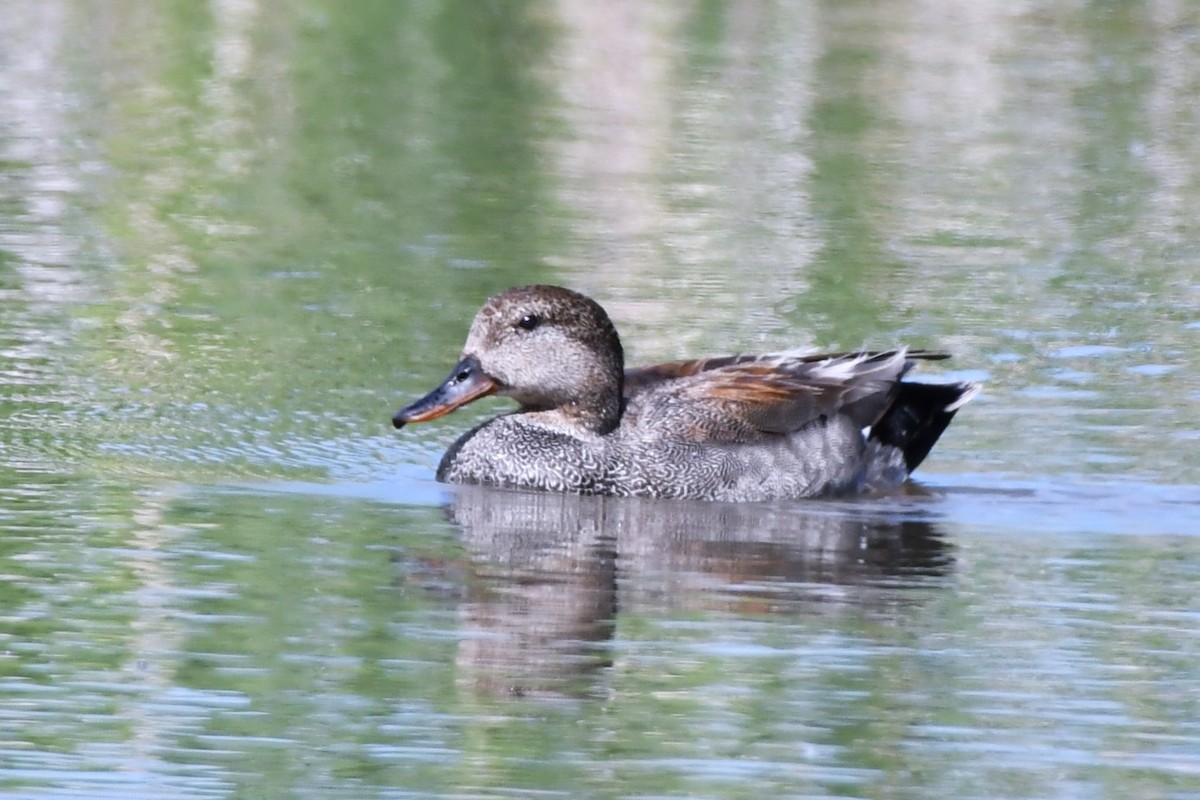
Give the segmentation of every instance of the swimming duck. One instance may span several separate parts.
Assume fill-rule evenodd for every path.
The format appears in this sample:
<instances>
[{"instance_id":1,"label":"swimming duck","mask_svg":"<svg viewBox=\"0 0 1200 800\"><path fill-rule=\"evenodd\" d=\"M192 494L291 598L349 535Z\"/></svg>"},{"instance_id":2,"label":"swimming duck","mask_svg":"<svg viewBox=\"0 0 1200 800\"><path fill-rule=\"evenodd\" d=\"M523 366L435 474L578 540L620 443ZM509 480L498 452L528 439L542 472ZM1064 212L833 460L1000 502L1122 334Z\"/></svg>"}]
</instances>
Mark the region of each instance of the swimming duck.
<instances>
[{"instance_id":1,"label":"swimming duck","mask_svg":"<svg viewBox=\"0 0 1200 800\"><path fill-rule=\"evenodd\" d=\"M438 481L602 495L684 498L719 501L755 501L882 492L899 486L924 459L956 413L980 388L974 383L927 384L900 380L918 360L941 360L946 353L906 349L821 355L774 354L716 357L625 369L620 339L604 308L584 295L559 286L535 285L512 288L488 299L473 321L460 359L442 385L394 414L394 427L435 419L488 394L511 397L520 407L470 429L449 447L436 471Z\"/></svg>"}]
</instances>

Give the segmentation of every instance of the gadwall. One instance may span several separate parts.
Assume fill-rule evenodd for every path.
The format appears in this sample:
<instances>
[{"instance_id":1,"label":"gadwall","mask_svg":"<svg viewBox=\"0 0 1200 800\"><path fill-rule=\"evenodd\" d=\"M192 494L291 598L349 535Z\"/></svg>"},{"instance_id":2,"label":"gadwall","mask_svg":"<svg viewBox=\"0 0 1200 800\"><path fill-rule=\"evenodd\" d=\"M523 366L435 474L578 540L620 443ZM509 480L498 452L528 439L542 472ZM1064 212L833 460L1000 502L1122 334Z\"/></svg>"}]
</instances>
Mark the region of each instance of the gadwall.
<instances>
[{"instance_id":1,"label":"gadwall","mask_svg":"<svg viewBox=\"0 0 1200 800\"><path fill-rule=\"evenodd\" d=\"M900 381L917 359L938 360L947 354L909 349L824 355L743 355L673 362L625 370L620 337L602 306L584 295L556 286L535 285L511 289L491 297L473 320L460 361L441 385L393 416L394 427L435 418L492 393L513 398L520 408L475 426L450 446L436 471L440 481L589 494L750 501L881 492L899 486L923 460L960 407L974 396L979 386L972 383L929 384Z\"/></svg>"}]
</instances>

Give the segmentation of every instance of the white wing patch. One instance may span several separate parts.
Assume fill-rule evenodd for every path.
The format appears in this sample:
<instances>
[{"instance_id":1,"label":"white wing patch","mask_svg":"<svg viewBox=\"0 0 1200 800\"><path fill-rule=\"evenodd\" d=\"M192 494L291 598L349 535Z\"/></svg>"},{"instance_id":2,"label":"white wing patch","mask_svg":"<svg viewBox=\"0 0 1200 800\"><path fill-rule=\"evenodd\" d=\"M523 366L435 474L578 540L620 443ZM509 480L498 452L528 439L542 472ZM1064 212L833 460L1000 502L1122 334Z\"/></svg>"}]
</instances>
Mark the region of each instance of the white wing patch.
<instances>
[{"instance_id":1,"label":"white wing patch","mask_svg":"<svg viewBox=\"0 0 1200 800\"><path fill-rule=\"evenodd\" d=\"M865 370L861 369L862 364L872 359L872 355L868 353L859 354L853 357L835 358L815 364L811 371L812 376L817 379L838 382L845 382L871 372L888 372L894 370L906 360L906 348L900 348L890 358L875 363Z\"/></svg>"}]
</instances>

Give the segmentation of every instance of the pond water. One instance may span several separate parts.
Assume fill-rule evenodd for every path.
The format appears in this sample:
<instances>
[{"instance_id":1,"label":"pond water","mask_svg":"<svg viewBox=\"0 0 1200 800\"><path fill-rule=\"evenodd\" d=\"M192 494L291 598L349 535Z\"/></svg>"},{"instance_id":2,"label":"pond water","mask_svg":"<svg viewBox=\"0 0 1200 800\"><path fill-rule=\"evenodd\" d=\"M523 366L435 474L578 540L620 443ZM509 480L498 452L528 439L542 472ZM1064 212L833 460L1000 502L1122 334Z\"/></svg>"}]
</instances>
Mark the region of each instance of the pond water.
<instances>
[{"instance_id":1,"label":"pond water","mask_svg":"<svg viewBox=\"0 0 1200 800\"><path fill-rule=\"evenodd\" d=\"M1200 9L1189 3L844 3L572 1L116 3L0 0L0 794L42 798L759 797L1200 798L1200 78ZM506 406L496 400L396 434L390 414L445 376L477 307L493 291L528 282L566 283L609 308L633 362L789 348L925 347L952 350L955 360L920 368L935 379L984 381L905 493L870 501L732 505L568 497L445 487L432 480L439 454L465 427Z\"/></svg>"}]
</instances>

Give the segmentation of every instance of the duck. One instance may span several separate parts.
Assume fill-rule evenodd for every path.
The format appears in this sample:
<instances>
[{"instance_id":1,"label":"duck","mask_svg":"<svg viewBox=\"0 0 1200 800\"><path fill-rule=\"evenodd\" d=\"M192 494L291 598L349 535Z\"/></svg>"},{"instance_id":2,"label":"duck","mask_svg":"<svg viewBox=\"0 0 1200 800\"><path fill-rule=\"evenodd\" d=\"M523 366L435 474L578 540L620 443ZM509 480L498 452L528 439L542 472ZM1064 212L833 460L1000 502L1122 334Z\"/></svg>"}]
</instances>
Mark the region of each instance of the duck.
<instances>
[{"instance_id":1,"label":"duck","mask_svg":"<svg viewBox=\"0 0 1200 800\"><path fill-rule=\"evenodd\" d=\"M529 285L509 289L490 297L472 320L460 358L441 385L397 411L391 420L395 428L436 419L483 397L495 395L514 399L518 408L480 423L458 437L439 460L437 481L589 495L632 496L728 502L750 502L879 494L899 488L923 461L956 414L981 388L974 382L930 383L902 380L917 362L948 359L944 352L908 348L827 354L779 353L709 357L626 368L621 339L602 305L580 292L554 285Z\"/></svg>"}]
</instances>

